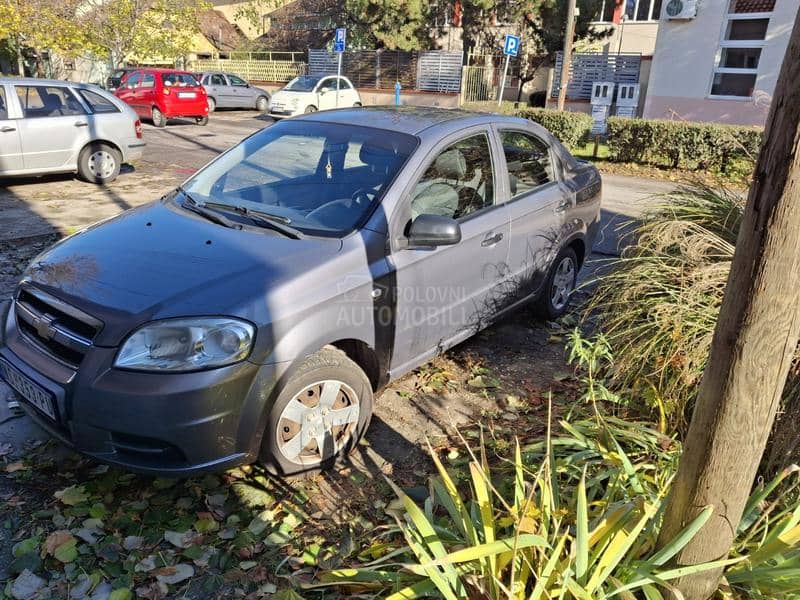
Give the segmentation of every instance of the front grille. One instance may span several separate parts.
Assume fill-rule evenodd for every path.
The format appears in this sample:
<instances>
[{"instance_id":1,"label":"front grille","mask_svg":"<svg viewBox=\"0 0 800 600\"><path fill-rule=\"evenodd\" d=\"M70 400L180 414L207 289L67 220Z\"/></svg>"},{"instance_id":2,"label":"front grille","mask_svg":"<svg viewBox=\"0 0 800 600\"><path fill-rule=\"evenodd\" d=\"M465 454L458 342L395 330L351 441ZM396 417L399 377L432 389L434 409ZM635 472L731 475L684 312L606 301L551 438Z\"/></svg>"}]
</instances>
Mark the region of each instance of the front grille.
<instances>
[{"instance_id":1,"label":"front grille","mask_svg":"<svg viewBox=\"0 0 800 600\"><path fill-rule=\"evenodd\" d=\"M20 291L15 301L15 311L17 326L26 339L42 351L70 367L77 368L80 364L98 332L102 329L103 323L95 318L56 298L39 290L24 286Z\"/></svg>"}]
</instances>

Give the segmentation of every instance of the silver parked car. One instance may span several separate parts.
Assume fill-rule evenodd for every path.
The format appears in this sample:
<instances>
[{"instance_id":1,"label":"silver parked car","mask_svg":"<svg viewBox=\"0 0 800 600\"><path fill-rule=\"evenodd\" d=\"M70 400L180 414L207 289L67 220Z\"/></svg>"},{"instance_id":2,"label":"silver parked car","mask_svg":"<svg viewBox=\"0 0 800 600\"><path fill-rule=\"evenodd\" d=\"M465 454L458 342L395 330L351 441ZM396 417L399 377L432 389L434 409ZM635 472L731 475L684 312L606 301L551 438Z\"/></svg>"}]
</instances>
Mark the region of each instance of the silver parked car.
<instances>
[{"instance_id":1,"label":"silver parked car","mask_svg":"<svg viewBox=\"0 0 800 600\"><path fill-rule=\"evenodd\" d=\"M575 159L547 130L524 119L443 109L375 107L322 112L287 119L247 137L166 196L68 238L39 256L26 270L0 331L0 376L24 397L26 410L56 436L95 458L145 472L182 475L260 460L278 473L291 474L328 467L354 447L370 423L374 397L384 385L479 331L509 311L530 302L549 320L565 313L581 267L599 230L601 178L594 166Z\"/></svg>"},{"instance_id":2,"label":"silver parked car","mask_svg":"<svg viewBox=\"0 0 800 600\"><path fill-rule=\"evenodd\" d=\"M134 111L126 104L98 86L54 80L27 78L0 78L0 176L35 175L50 173L77 172L86 182L107 183L116 179L122 164L140 158L145 144L142 138L141 122Z\"/></svg>"},{"instance_id":3,"label":"silver parked car","mask_svg":"<svg viewBox=\"0 0 800 600\"><path fill-rule=\"evenodd\" d=\"M264 113L268 109L270 96L268 92L249 83L236 75L222 72L205 72L198 76L207 94L209 112L213 112L217 108L239 108L254 109Z\"/></svg>"}]
</instances>

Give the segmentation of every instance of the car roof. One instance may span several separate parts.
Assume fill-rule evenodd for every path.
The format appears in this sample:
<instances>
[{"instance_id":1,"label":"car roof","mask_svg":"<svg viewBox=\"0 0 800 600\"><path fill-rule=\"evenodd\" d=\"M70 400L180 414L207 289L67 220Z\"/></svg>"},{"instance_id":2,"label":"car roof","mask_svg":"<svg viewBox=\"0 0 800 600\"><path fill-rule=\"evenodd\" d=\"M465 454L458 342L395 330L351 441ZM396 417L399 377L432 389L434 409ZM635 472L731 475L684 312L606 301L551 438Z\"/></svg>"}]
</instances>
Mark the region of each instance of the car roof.
<instances>
[{"instance_id":1,"label":"car roof","mask_svg":"<svg viewBox=\"0 0 800 600\"><path fill-rule=\"evenodd\" d=\"M23 85L68 86L89 89L95 89L100 87L94 84L77 82L64 80L35 78L29 77L6 77L0 76L0 84Z\"/></svg>"},{"instance_id":2,"label":"car roof","mask_svg":"<svg viewBox=\"0 0 800 600\"><path fill-rule=\"evenodd\" d=\"M491 123L525 125L530 125L530 122L524 119L496 114L475 112L458 109L449 109L434 107L404 106L372 106L321 111L296 117L292 120L307 120L321 122L361 125L419 136L425 131L434 127L438 130L445 129L444 133L460 130L470 126Z\"/></svg>"}]
</instances>

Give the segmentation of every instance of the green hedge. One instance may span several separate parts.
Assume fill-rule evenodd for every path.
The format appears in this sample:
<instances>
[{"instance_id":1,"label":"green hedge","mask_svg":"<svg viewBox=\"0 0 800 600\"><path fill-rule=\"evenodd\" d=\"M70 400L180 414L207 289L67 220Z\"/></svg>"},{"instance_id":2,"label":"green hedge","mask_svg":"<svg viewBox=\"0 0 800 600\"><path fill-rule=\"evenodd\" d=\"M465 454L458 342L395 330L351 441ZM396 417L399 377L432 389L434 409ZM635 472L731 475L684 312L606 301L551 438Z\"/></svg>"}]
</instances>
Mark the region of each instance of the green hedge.
<instances>
[{"instance_id":1,"label":"green hedge","mask_svg":"<svg viewBox=\"0 0 800 600\"><path fill-rule=\"evenodd\" d=\"M676 121L636 119L609 117L607 134L609 150L609 156L611 160L693 170L713 169L725 172L733 160L749 157L755 159L759 151L763 132L762 128Z\"/></svg>"},{"instance_id":2,"label":"green hedge","mask_svg":"<svg viewBox=\"0 0 800 600\"><path fill-rule=\"evenodd\" d=\"M613 161L638 163L670 168L693 170L717 170L725 173L734 161L745 158L755 159L759 152L763 134L763 128L675 121L637 119L609 117L606 140L609 148L609 159ZM523 108L517 112L518 116L532 120L550 131L569 148L574 148L589 138L592 121L588 113L562 112L539 108Z\"/></svg>"},{"instance_id":3,"label":"green hedge","mask_svg":"<svg viewBox=\"0 0 800 600\"><path fill-rule=\"evenodd\" d=\"M567 147L574 148L589 135L592 123L592 119L588 114L575 112L561 112L540 108L525 108L518 111L518 116L529 119L541 125L548 130Z\"/></svg>"}]
</instances>

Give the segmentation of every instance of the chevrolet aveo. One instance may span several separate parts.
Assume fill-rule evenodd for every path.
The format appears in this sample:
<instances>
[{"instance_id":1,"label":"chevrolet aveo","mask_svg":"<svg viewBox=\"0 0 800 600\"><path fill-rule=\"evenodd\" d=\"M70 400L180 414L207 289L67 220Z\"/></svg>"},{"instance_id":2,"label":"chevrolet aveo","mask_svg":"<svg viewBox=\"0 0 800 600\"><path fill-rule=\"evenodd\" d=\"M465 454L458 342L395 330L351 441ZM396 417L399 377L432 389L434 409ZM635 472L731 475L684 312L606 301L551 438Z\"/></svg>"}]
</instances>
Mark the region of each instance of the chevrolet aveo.
<instances>
[{"instance_id":1,"label":"chevrolet aveo","mask_svg":"<svg viewBox=\"0 0 800 600\"><path fill-rule=\"evenodd\" d=\"M565 312L579 271L599 228L601 180L595 168L572 157L546 130L524 119L445 110L402 107L329 111L280 122L243 140L162 199L124 213L61 241L31 262L1 320L0 375L23 398L23 406L46 430L89 456L142 472L181 475L259 460L276 473L288 475L326 468L353 448L369 424L375 394L389 382L472 335L509 310L531 301L549 319Z\"/></svg>"}]
</instances>

